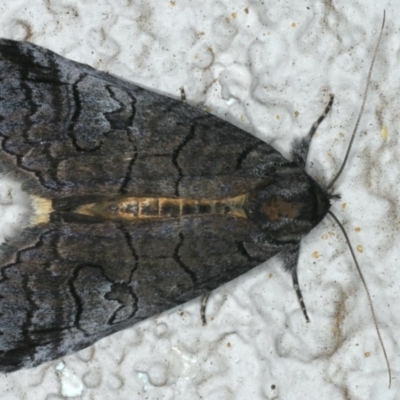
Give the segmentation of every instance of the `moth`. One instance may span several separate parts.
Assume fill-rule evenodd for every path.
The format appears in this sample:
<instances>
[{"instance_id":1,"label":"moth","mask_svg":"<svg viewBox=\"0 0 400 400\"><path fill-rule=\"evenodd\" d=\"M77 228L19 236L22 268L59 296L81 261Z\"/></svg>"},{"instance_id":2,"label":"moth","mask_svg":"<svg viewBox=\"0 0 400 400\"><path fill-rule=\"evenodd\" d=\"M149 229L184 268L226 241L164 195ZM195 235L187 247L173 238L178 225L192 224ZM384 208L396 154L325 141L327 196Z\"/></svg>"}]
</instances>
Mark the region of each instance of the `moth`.
<instances>
[{"instance_id":1,"label":"moth","mask_svg":"<svg viewBox=\"0 0 400 400\"><path fill-rule=\"evenodd\" d=\"M306 137L293 143L291 160L287 159L271 146L233 125L186 103L163 96L82 64L74 62L33 44L2 39L0 43L0 169L20 183L29 200L30 217L15 236L9 237L0 250L0 372L7 372L34 366L86 347L103 337L199 296L205 296L215 288L243 274L276 254L281 253L284 268L291 276L304 316L308 319L297 277L297 263L301 238L317 225L329 211L331 195L304 171L311 138L332 105L333 97Z\"/></svg>"}]
</instances>

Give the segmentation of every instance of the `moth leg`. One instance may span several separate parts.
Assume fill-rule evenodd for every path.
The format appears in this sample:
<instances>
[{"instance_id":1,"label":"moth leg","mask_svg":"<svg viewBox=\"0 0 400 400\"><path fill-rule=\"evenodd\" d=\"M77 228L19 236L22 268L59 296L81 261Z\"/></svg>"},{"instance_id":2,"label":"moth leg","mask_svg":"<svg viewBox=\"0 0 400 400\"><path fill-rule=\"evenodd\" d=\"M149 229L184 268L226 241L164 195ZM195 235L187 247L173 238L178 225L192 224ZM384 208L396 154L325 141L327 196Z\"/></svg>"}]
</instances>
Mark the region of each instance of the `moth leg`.
<instances>
[{"instance_id":1,"label":"moth leg","mask_svg":"<svg viewBox=\"0 0 400 400\"><path fill-rule=\"evenodd\" d=\"M202 323L204 327L207 323L206 318L206 308L208 300L211 294L211 292L208 292L201 297L200 312Z\"/></svg>"},{"instance_id":2,"label":"moth leg","mask_svg":"<svg viewBox=\"0 0 400 400\"><path fill-rule=\"evenodd\" d=\"M185 103L186 103L187 97L186 99L186 94L184 88L185 87L180 87L180 100Z\"/></svg>"},{"instance_id":3,"label":"moth leg","mask_svg":"<svg viewBox=\"0 0 400 400\"><path fill-rule=\"evenodd\" d=\"M307 323L311 322L308 316L305 304L303 299L298 280L297 272L297 268L292 271L292 275L293 285L299 302L305 318Z\"/></svg>"},{"instance_id":4,"label":"moth leg","mask_svg":"<svg viewBox=\"0 0 400 400\"><path fill-rule=\"evenodd\" d=\"M305 169L306 162L311 140L317 129L322 122L326 117L332 107L334 99L334 97L331 93L330 99L324 111L320 117L315 121L306 137L299 139L295 140L292 147L292 157L293 161L297 163L300 168Z\"/></svg>"},{"instance_id":5,"label":"moth leg","mask_svg":"<svg viewBox=\"0 0 400 400\"><path fill-rule=\"evenodd\" d=\"M311 322L310 321L303 298L298 279L297 270L298 259L299 257L300 245L298 244L288 248L284 250L282 254L283 260L283 267L285 271L289 272L292 276L293 286L295 291L302 310L307 323Z\"/></svg>"}]
</instances>

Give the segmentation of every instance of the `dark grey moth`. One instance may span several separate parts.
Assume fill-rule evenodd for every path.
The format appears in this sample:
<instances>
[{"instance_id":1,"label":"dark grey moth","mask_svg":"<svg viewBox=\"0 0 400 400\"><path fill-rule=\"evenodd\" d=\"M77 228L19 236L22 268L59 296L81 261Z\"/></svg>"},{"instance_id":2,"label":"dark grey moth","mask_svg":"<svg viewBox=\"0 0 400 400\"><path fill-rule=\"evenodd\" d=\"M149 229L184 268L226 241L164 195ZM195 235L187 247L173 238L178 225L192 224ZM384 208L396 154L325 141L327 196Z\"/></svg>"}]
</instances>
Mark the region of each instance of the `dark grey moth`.
<instances>
[{"instance_id":1,"label":"dark grey moth","mask_svg":"<svg viewBox=\"0 0 400 400\"><path fill-rule=\"evenodd\" d=\"M187 104L150 91L87 66L66 59L52 52L29 43L0 40L0 104L1 168L20 182L30 199L31 217L27 227L1 247L0 266L0 371L7 372L40 364L86 347L103 337L210 291L244 273L280 252L285 270L291 274L303 310L308 320L299 288L296 269L301 238L322 220L330 208L330 194L304 172L309 143L313 134L332 104L332 97L323 115L313 126L308 136L294 143L291 162L269 145L227 122Z\"/></svg>"}]
</instances>

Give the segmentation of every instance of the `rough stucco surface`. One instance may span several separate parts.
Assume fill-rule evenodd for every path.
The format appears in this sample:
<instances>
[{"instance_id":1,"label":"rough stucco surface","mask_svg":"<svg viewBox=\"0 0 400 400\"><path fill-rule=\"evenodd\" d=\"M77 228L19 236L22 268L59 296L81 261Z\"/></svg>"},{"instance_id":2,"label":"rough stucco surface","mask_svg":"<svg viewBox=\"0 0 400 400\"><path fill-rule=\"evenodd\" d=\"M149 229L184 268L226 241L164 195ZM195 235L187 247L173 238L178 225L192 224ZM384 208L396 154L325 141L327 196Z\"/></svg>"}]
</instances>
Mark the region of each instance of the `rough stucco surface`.
<instances>
[{"instance_id":1,"label":"rough stucco surface","mask_svg":"<svg viewBox=\"0 0 400 400\"><path fill-rule=\"evenodd\" d=\"M198 300L114 335L81 352L33 369L0 376L0 398L4 400L77 398L84 399L200 399L215 400L248 399L399 399L399 299L400 225L399 66L400 56L399 1L345 1L227 1L145 1L113 0L51 1L1 0L0 5L0 36L38 43L66 56L178 98L179 88L184 86L188 101L238 125L273 145L288 157L292 139L305 134L324 108L330 93L336 94L334 108L314 139L309 157L308 172L323 184L329 182L340 166L356 119L384 9L387 13L387 24L379 51L366 107L347 168L335 187L342 197L332 208L345 225L357 254L374 302L381 332L386 345L393 372L392 388L388 390L387 371L362 285L343 238L329 217L304 239L299 264L300 279L311 322L305 323L288 275L281 271L278 257L270 260L247 275L221 288L211 295L208 310L209 325L201 327Z\"/></svg>"}]
</instances>

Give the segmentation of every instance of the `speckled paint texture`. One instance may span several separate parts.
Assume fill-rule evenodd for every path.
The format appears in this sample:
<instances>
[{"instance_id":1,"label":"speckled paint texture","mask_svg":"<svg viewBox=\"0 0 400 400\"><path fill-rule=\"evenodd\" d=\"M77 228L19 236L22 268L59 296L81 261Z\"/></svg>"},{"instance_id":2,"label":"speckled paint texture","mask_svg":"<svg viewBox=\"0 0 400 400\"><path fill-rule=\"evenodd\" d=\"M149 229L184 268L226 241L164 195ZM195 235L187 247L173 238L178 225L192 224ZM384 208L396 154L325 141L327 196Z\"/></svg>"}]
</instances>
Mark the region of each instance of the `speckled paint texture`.
<instances>
[{"instance_id":1,"label":"speckled paint texture","mask_svg":"<svg viewBox=\"0 0 400 400\"><path fill-rule=\"evenodd\" d=\"M203 328L199 316L199 300L194 301L103 340L81 352L35 368L0 376L0 396L1 400L32 399L189 399L225 400L246 399L399 399L399 308L400 217L399 68L400 56L399 1L346 1L266 2L218 1L50 1L2 0L0 4L0 36L8 38L31 41L66 56L176 98L184 86L188 101L234 123L266 141L289 157L291 140L305 134L324 108L331 92L335 95L335 106L314 137L309 156L308 173L323 184L329 182L340 166L359 110L374 46L377 40L384 8L387 13L387 22L373 75L366 107L346 170L335 186L341 197L332 208L345 225L368 283L391 364L393 376L392 389L388 389L387 372L361 282L339 229L327 218L303 240L299 266L299 276L311 323L306 324L293 290L290 277L281 270L279 260L274 258L248 274L212 293L208 309L209 324ZM5 196L0 194L0 220L20 217L12 212ZM9 229L2 226L2 236Z\"/></svg>"}]
</instances>

